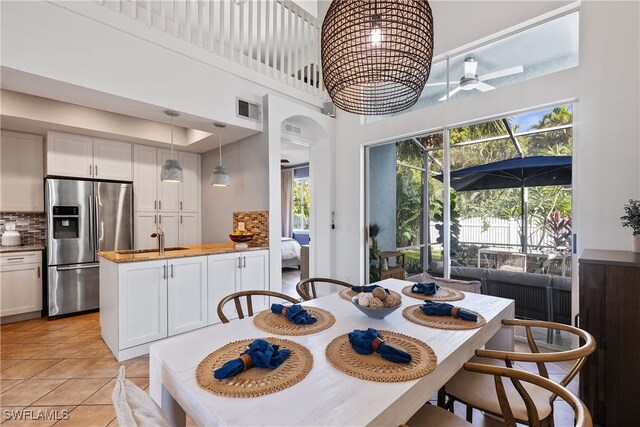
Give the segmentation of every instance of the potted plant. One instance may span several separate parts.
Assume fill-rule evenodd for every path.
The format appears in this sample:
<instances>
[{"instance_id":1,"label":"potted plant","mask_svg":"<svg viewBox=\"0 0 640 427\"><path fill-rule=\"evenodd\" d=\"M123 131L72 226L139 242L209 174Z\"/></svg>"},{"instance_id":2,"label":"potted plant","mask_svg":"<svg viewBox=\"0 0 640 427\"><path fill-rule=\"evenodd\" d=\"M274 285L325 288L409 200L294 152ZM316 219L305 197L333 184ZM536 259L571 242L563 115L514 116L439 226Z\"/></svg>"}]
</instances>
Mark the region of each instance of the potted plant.
<instances>
[{"instance_id":1,"label":"potted plant","mask_svg":"<svg viewBox=\"0 0 640 427\"><path fill-rule=\"evenodd\" d=\"M636 200L630 199L628 204L625 205L625 213L627 214L621 217L623 227L631 227L633 231L633 241L632 248L633 252L640 252L640 200Z\"/></svg>"}]
</instances>

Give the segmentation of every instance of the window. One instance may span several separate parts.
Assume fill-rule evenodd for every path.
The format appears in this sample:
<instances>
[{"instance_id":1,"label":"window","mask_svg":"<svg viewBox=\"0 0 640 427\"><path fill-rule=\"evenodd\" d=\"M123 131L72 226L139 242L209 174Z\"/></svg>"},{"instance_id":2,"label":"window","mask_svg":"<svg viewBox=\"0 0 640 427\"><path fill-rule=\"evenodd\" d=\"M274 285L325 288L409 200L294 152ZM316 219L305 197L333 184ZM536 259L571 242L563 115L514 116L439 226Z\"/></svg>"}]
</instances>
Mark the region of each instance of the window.
<instances>
[{"instance_id":1,"label":"window","mask_svg":"<svg viewBox=\"0 0 640 427\"><path fill-rule=\"evenodd\" d=\"M309 185L309 177L304 177L306 178L294 179L293 188L293 230L302 230L309 231L309 208L310 204Z\"/></svg>"}]
</instances>

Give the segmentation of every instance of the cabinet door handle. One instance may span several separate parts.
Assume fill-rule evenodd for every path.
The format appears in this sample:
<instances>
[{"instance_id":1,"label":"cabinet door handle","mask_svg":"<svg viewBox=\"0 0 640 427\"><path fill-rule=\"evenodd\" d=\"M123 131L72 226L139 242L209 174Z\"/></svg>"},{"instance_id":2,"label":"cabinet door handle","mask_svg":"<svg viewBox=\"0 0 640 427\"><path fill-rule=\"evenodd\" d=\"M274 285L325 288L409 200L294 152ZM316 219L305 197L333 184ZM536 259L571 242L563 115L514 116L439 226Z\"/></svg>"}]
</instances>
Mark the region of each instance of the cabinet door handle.
<instances>
[{"instance_id":1,"label":"cabinet door handle","mask_svg":"<svg viewBox=\"0 0 640 427\"><path fill-rule=\"evenodd\" d=\"M238 257L238 267L236 268L240 268L238 269L242 268L241 259L241 257Z\"/></svg>"},{"instance_id":2,"label":"cabinet door handle","mask_svg":"<svg viewBox=\"0 0 640 427\"><path fill-rule=\"evenodd\" d=\"M95 165L95 176L98 176L98 167L99 166Z\"/></svg>"},{"instance_id":3,"label":"cabinet door handle","mask_svg":"<svg viewBox=\"0 0 640 427\"><path fill-rule=\"evenodd\" d=\"M246 257L243 256L242 259L243 257L243 268L246 268Z\"/></svg>"},{"instance_id":4,"label":"cabinet door handle","mask_svg":"<svg viewBox=\"0 0 640 427\"><path fill-rule=\"evenodd\" d=\"M158 214L154 215L154 224L157 224L157 215Z\"/></svg>"},{"instance_id":5,"label":"cabinet door handle","mask_svg":"<svg viewBox=\"0 0 640 427\"><path fill-rule=\"evenodd\" d=\"M11 261L24 260L24 257L16 257L12 258L9 258L6 260Z\"/></svg>"},{"instance_id":6,"label":"cabinet door handle","mask_svg":"<svg viewBox=\"0 0 640 427\"><path fill-rule=\"evenodd\" d=\"M159 200L158 203L158 210L161 210L161 200Z\"/></svg>"},{"instance_id":7,"label":"cabinet door handle","mask_svg":"<svg viewBox=\"0 0 640 427\"><path fill-rule=\"evenodd\" d=\"M166 265L163 265L163 279L166 279L167 277Z\"/></svg>"},{"instance_id":8,"label":"cabinet door handle","mask_svg":"<svg viewBox=\"0 0 640 427\"><path fill-rule=\"evenodd\" d=\"M159 218L159 224L162 224L162 216L160 213Z\"/></svg>"},{"instance_id":9,"label":"cabinet door handle","mask_svg":"<svg viewBox=\"0 0 640 427\"><path fill-rule=\"evenodd\" d=\"M171 264L171 268L170 275L171 278L174 278L174 266L175 265Z\"/></svg>"},{"instance_id":10,"label":"cabinet door handle","mask_svg":"<svg viewBox=\"0 0 640 427\"><path fill-rule=\"evenodd\" d=\"M183 203L184 202L180 201L180 210L184 209L183 208Z\"/></svg>"},{"instance_id":11,"label":"cabinet door handle","mask_svg":"<svg viewBox=\"0 0 640 427\"><path fill-rule=\"evenodd\" d=\"M157 200L154 200L154 210L157 210Z\"/></svg>"},{"instance_id":12,"label":"cabinet door handle","mask_svg":"<svg viewBox=\"0 0 640 427\"><path fill-rule=\"evenodd\" d=\"M37 277L39 278L41 277L40 266L38 266L37 269Z\"/></svg>"},{"instance_id":13,"label":"cabinet door handle","mask_svg":"<svg viewBox=\"0 0 640 427\"><path fill-rule=\"evenodd\" d=\"M92 174L92 166L93 165L89 164L89 176L93 175Z\"/></svg>"},{"instance_id":14,"label":"cabinet door handle","mask_svg":"<svg viewBox=\"0 0 640 427\"><path fill-rule=\"evenodd\" d=\"M182 225L183 221L183 217L184 216L180 215L180 222Z\"/></svg>"}]
</instances>

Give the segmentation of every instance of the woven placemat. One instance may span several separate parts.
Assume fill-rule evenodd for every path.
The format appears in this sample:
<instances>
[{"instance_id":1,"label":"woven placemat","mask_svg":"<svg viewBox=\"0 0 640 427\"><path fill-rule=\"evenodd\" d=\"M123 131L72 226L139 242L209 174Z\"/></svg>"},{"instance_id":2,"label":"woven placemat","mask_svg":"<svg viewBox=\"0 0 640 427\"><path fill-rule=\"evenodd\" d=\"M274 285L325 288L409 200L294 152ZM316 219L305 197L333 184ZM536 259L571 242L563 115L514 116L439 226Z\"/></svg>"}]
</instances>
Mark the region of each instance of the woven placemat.
<instances>
[{"instance_id":1,"label":"woven placemat","mask_svg":"<svg viewBox=\"0 0 640 427\"><path fill-rule=\"evenodd\" d=\"M391 331L379 330L380 334L384 337L385 343L400 349L412 355L412 360L409 364L391 362L384 359L378 354L362 355L355 352L349 342L348 334L341 335L334 339L326 348L325 354L331 365L345 374L362 379L379 382L399 382L413 380L429 374L436 368L437 358L432 348L422 341L412 337Z\"/></svg>"},{"instance_id":2,"label":"woven placemat","mask_svg":"<svg viewBox=\"0 0 640 427\"><path fill-rule=\"evenodd\" d=\"M295 324L282 315L275 314L269 310L265 310L255 315L253 319L255 326L264 331L271 333L282 335L296 336L312 334L330 328L335 322L335 317L328 311L320 308L304 306L305 310L318 320L312 324Z\"/></svg>"},{"instance_id":3,"label":"woven placemat","mask_svg":"<svg viewBox=\"0 0 640 427\"><path fill-rule=\"evenodd\" d=\"M213 377L213 371L219 368L228 361L239 357L255 339L248 339L232 342L211 353L201 361L195 372L197 382L200 387L217 395L229 397L255 397L277 392L293 385L304 379L311 369L313 364L313 357L307 348L295 342L286 339L275 337L263 338L273 345L280 345L281 349L290 349L291 353L284 363L274 370L253 367L231 378L223 380L218 380Z\"/></svg>"},{"instance_id":4,"label":"woven placemat","mask_svg":"<svg viewBox=\"0 0 640 427\"><path fill-rule=\"evenodd\" d=\"M358 295L360 293L354 291L349 288L344 288L339 292L339 296L346 300L350 301L353 297ZM401 295L398 292L391 290L390 291L391 294L395 294L397 296L401 299Z\"/></svg>"},{"instance_id":5,"label":"woven placemat","mask_svg":"<svg viewBox=\"0 0 640 427\"><path fill-rule=\"evenodd\" d=\"M411 286L407 286L402 289L403 294L415 298L423 300L440 301L454 301L461 300L465 298L464 294L460 291L453 289L441 286L434 295L427 295L418 293L414 293L411 291L412 285Z\"/></svg>"},{"instance_id":6,"label":"woven placemat","mask_svg":"<svg viewBox=\"0 0 640 427\"><path fill-rule=\"evenodd\" d=\"M449 316L430 316L425 314L420 308L420 304L406 307L403 311L404 317L413 322L422 325L435 328L449 330L464 330L475 329L483 326L486 322L485 318L477 312L471 310L465 309L466 310L477 315L477 322L467 321Z\"/></svg>"}]
</instances>

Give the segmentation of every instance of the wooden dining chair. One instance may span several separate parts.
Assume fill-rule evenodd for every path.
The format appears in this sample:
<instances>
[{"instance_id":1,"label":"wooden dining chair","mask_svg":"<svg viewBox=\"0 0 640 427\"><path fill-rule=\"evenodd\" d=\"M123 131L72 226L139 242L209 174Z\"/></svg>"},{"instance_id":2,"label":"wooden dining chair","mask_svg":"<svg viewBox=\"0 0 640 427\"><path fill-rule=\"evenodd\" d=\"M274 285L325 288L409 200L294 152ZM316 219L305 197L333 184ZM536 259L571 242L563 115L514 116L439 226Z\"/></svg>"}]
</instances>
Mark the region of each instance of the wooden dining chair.
<instances>
[{"instance_id":1,"label":"wooden dining chair","mask_svg":"<svg viewBox=\"0 0 640 427\"><path fill-rule=\"evenodd\" d=\"M513 352L481 349L477 349L470 362L512 368L514 362L533 363L537 366L539 376L549 380L547 363L573 361L571 368L558 383L562 387L566 387L575 377L584 365L588 356L596 349L595 339L584 330L567 325L552 322L528 320L502 320L503 325L524 327L531 352ZM533 387L525 388L529 396L528 400L520 397L522 389L514 383L505 385L502 391L495 392L492 377L461 369L439 392L438 405L452 410L455 400L467 405L467 421L472 422L472 409L474 408L498 417L502 417L504 402L506 398L513 409L513 416L516 422L527 424L531 418L527 417L532 405L536 408L539 422L529 425L553 425L553 405L558 393ZM583 343L580 347L571 350L554 352L540 352L535 342L531 328L535 327L564 331L580 338Z\"/></svg>"},{"instance_id":2,"label":"wooden dining chair","mask_svg":"<svg viewBox=\"0 0 640 427\"><path fill-rule=\"evenodd\" d=\"M322 283L333 284L337 285L351 288L353 286L351 284L336 279L326 278L307 278L297 283L296 288L297 293L306 301L317 298L316 283Z\"/></svg>"},{"instance_id":3,"label":"wooden dining chair","mask_svg":"<svg viewBox=\"0 0 640 427\"><path fill-rule=\"evenodd\" d=\"M287 295L272 291L262 290L250 290L246 291L242 291L233 293L223 298L219 303L217 307L217 312L218 316L223 323L229 323L230 320L227 318L223 311L224 305L233 299L239 319L244 319L244 314L241 302L242 297L246 297L246 305L249 318L254 315L252 297L255 296L267 296L285 300L294 304L300 303L296 299Z\"/></svg>"},{"instance_id":4,"label":"wooden dining chair","mask_svg":"<svg viewBox=\"0 0 640 427\"><path fill-rule=\"evenodd\" d=\"M517 369L467 362L463 366L465 372L485 378L494 384L484 392L494 391L497 395L500 409L500 416L508 427L515 427L517 422L523 422L515 417L518 410L512 407L513 398L507 397L507 387L513 387L526 407L526 414L527 424L533 427L553 426L553 419L548 416L544 419L540 419L540 412L535 403L534 392L539 393L543 391L548 394L559 397L574 409L574 426L579 427L592 427L592 421L589 413L584 404L573 394L561 385L541 376ZM406 423L411 427L452 427L471 426L472 424L437 406L426 404ZM502 380L507 377L510 381Z\"/></svg>"}]
</instances>

